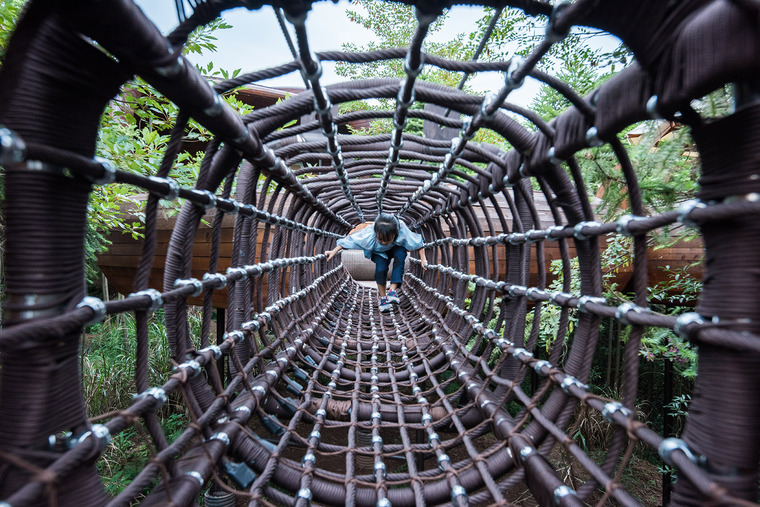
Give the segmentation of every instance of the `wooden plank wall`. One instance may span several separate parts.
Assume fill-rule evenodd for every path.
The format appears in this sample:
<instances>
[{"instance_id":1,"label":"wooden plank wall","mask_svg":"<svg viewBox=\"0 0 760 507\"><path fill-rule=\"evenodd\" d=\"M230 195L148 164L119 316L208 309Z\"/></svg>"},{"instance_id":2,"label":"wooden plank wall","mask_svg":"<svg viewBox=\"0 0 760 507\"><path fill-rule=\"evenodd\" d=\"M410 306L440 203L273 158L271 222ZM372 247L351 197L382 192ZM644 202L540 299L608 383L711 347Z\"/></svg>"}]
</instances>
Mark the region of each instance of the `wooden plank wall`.
<instances>
[{"instance_id":1,"label":"wooden plank wall","mask_svg":"<svg viewBox=\"0 0 760 507\"><path fill-rule=\"evenodd\" d=\"M113 288L121 294L133 293L133 282L143 247L143 240L135 240L129 235L114 232L108 236L112 244L108 252L99 257L99 265ZM698 239L690 242L678 241L672 247L648 251L648 270L650 285L666 280L671 276L662 268L669 265L671 269L682 269L703 258L702 241ZM148 287L163 289L163 271L168 245L176 217L160 218L157 230L157 249ZM208 271L211 249L211 227L203 224L196 233L192 264L192 276L199 279ZM234 216L226 216L223 223L218 272L224 272L231 264L233 241ZM603 272L615 271L615 277L611 280L618 284L619 290L625 290L632 273L632 266L602 266ZM543 194L536 192L534 197L542 228L546 228L554 222ZM561 259L558 242L545 241L543 245L547 280L551 280L548 269L552 260ZM507 257L507 247L500 244L497 248L498 270L498 280L506 279ZM475 212L486 235L504 233L497 220L493 220L494 232L487 230L483 209L476 205ZM536 286L538 279L538 266L535 246L532 246L529 279L530 286ZM227 308L227 290L214 290L213 305L218 308ZM257 241L257 260L265 261L268 256L261 257L261 253L264 225L260 223ZM512 218L503 197L499 196L498 201L510 227ZM469 273L475 273L474 249L469 247ZM695 277L702 278L702 264L688 270ZM486 206L486 212L492 217L496 216L493 204L489 201ZM606 248L607 244L605 236L599 239L600 250ZM200 305L203 301L198 297L190 300L190 304ZM262 278L264 295L267 294L266 276ZM214 215L210 212L204 219L210 224ZM570 241L570 257L575 256L575 249ZM272 239L273 227L268 239ZM432 254L427 256L432 262ZM490 270L493 277L493 265Z\"/></svg>"}]
</instances>

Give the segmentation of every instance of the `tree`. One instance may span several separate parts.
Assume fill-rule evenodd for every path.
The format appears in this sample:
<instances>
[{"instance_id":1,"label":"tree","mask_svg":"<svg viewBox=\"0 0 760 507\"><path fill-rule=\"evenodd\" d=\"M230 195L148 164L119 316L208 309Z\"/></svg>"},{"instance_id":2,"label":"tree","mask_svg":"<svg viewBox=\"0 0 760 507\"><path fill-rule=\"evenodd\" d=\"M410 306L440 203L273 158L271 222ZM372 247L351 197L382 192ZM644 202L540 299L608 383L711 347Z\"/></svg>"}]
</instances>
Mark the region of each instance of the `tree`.
<instances>
[{"instance_id":1,"label":"tree","mask_svg":"<svg viewBox=\"0 0 760 507\"><path fill-rule=\"evenodd\" d=\"M169 139L169 134L178 111L176 106L139 78L124 85L121 93L109 103L102 117L95 154L110 161L120 169L144 175L156 173ZM88 229L85 239L87 278L91 283L100 276L96 256L110 246L106 237L109 231L121 231L139 238L142 223L120 213L125 204L135 202L134 195L140 190L126 185L113 184L93 187L88 208ZM219 18L192 32L183 49L184 54L199 54L216 51L216 31L232 28ZM192 186L197 176L202 154L197 149L181 151L171 174L181 185ZM22 9L23 0L0 0L0 53L4 57L6 47ZM190 121L184 140L203 142L208 141L209 133L196 122ZM231 72L215 68L212 62L198 70L211 79L235 77L240 71ZM233 94L228 94L224 99L244 114L251 109L237 100ZM0 190L4 193L4 185Z\"/></svg>"},{"instance_id":2,"label":"tree","mask_svg":"<svg viewBox=\"0 0 760 507\"><path fill-rule=\"evenodd\" d=\"M373 0L359 0L354 2L355 7L347 10L348 19L369 30L377 39L364 44L346 43L341 46L344 51L362 52L403 47L407 46L415 32L418 22L411 7L403 4ZM494 10L486 9L476 32L457 34L445 42L433 41L429 39L443 29L451 14L445 9L430 26L425 42L424 52L452 60L471 61ZM369 79L381 76L402 78L406 76L402 60L384 60L376 62L357 64L338 62L335 69L338 74L351 79ZM448 71L427 65L417 79L457 88L462 77L462 73ZM342 104L340 109L342 113L359 110L392 110L395 106L395 99L379 99L371 101L358 101ZM487 142L505 147L507 143L501 136L489 130L483 129L475 137L475 142ZM393 127L390 119L372 120L369 130L360 133L369 134L390 133ZM422 120L411 118L407 124L406 133L422 135ZM515 25L517 18L510 18L503 23L502 30L509 30ZM480 59L496 58L502 53L487 50ZM415 103L411 109L421 109L423 105ZM473 91L466 84L465 91Z\"/></svg>"}]
</instances>

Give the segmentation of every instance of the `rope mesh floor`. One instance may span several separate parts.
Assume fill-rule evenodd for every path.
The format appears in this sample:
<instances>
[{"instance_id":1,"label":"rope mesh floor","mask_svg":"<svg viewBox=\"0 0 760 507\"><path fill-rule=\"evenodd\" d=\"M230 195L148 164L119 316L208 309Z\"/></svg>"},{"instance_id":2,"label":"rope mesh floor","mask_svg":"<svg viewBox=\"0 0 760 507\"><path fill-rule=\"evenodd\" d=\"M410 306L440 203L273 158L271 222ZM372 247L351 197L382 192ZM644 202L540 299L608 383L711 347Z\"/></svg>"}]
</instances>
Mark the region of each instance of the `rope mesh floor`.
<instances>
[{"instance_id":1,"label":"rope mesh floor","mask_svg":"<svg viewBox=\"0 0 760 507\"><path fill-rule=\"evenodd\" d=\"M635 445L653 447L678 473L673 505L754 505L758 495L758 335L756 314L757 190L758 103L741 95L736 113L712 122L703 121L688 104L728 82L752 90L758 71L758 3L750 1L619 2L587 0L555 5L539 1L481 2L496 8L515 7L548 22L547 36L527 58L500 62L453 62L422 53L422 42L442 6L432 1L415 1L419 24L408 48L361 54L310 51L306 2L202 1L166 39L132 3L74 0L64 3L31 1L10 45L0 81L1 158L6 169L7 297L0 346L0 505L191 505L220 469L254 472L236 494L251 505L439 505L507 505L526 490L537 505L639 504L620 484ZM85 294L82 263L87 201L93 185L128 183L148 191L145 245L132 296L104 303ZM230 7L265 8L269 5L295 29L296 61L209 86L179 52L190 31ZM663 215L645 216L635 172L616 134L653 113L690 124L702 161L700 198ZM152 177L138 176L93 157L99 117L107 101L136 73L181 107L164 161ZM326 263L324 252L357 225L382 211L394 213L424 235L430 266L425 270L414 258L401 290L401 303L388 314L378 314L375 292L354 282L337 259ZM663 438L634 417L640 338L646 325L670 329L699 346L699 377L682 438ZM86 418L79 375L79 346L83 325L123 311L136 313L135 402L115 413ZM701 228L707 255L705 285L696 313L670 317L647 309L646 234L677 222ZM594 26L619 36L636 53L637 61L583 99L561 82L535 69L537 62L574 25ZM595 223L574 153L606 142L611 144L627 183L632 213L613 223ZM134 426L151 441L156 454L118 497L108 499L94 467L110 437ZM586 385L603 318L632 327L625 349L624 389L618 401L597 396ZM603 300L598 237L607 233L634 237L634 301L616 307ZM218 95L242 85L300 70L310 89L278 104L239 117ZM504 101L529 76L555 87L574 105L551 123ZM190 117L213 132L195 188L179 188L171 170ZM367 62L403 58L406 79L381 78L326 86L321 83L321 61ZM424 65L460 72L503 72L505 86L484 98L417 79ZM160 386L148 385L148 314L163 307L176 372ZM155 249L158 200L186 199L172 234L161 287L147 287ZM167 441L155 413L170 395L180 395L193 421L175 441ZM202 281L190 277L194 237L205 212L213 208L211 262ZM605 448L586 450L573 439L576 426L593 413L613 434ZM210 336L212 292L227 288L230 313L223 342L213 345ZM393 133L373 136L338 136L336 127L367 117L393 119ZM558 241L566 283L562 292L546 291L546 242ZM222 217L235 214L233 266L221 273L218 265ZM435 141L405 131L411 117L460 130L452 140ZM557 335L549 351L536 344L543 310L552 304L561 310ZM380 97L394 100L392 110L337 114L332 105ZM202 336L190 336L187 298L204 296ZM472 141L479 129L492 129L511 143L509 152ZM545 195L554 223L541 223L533 197L533 184ZM570 294L571 246L579 259L582 292ZM555 448L574 466L572 477L557 469ZM452 109L452 116L411 108L416 102ZM314 114L299 126L277 130L291 120ZM232 376L226 380L216 364L226 359ZM529 283L530 265L538 265L538 282ZM568 329L570 311L579 313L577 327Z\"/></svg>"}]
</instances>

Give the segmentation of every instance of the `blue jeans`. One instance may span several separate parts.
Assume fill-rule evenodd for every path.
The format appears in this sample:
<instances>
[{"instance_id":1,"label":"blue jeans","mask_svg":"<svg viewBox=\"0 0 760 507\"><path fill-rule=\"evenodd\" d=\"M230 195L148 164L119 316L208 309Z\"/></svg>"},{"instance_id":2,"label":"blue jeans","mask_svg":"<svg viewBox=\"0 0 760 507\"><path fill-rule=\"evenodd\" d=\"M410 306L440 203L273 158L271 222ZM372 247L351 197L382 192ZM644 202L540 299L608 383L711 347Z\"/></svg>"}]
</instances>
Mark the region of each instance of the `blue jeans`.
<instances>
[{"instance_id":1,"label":"blue jeans","mask_svg":"<svg viewBox=\"0 0 760 507\"><path fill-rule=\"evenodd\" d=\"M385 286L387 279L387 274L391 259L393 260L393 268L391 272L391 283L400 285L402 281L407 251L404 247L395 244L391 249L385 252L388 256L388 259L373 253L371 259L376 265L374 280L380 285Z\"/></svg>"}]
</instances>

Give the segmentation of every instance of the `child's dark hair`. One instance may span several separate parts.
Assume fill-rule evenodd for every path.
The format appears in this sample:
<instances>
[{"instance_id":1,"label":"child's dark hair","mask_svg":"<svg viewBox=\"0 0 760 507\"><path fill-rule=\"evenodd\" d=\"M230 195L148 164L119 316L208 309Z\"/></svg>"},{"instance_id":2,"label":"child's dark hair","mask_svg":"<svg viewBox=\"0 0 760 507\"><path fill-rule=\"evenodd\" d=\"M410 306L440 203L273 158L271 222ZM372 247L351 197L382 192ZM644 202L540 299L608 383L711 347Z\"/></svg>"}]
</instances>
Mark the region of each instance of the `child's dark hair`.
<instances>
[{"instance_id":1,"label":"child's dark hair","mask_svg":"<svg viewBox=\"0 0 760 507\"><path fill-rule=\"evenodd\" d=\"M395 241L399 233L399 228L398 219L392 215L387 213L381 213L375 221L374 226L375 233L378 240L386 244Z\"/></svg>"}]
</instances>

